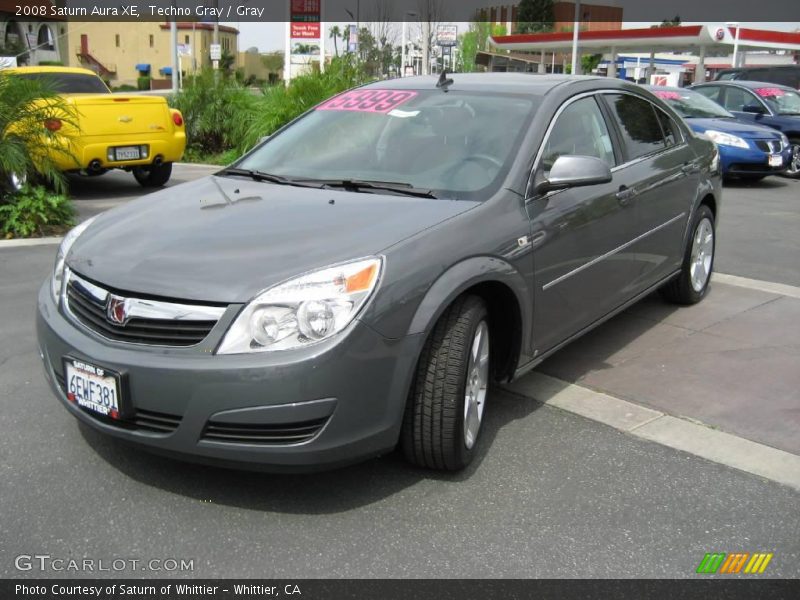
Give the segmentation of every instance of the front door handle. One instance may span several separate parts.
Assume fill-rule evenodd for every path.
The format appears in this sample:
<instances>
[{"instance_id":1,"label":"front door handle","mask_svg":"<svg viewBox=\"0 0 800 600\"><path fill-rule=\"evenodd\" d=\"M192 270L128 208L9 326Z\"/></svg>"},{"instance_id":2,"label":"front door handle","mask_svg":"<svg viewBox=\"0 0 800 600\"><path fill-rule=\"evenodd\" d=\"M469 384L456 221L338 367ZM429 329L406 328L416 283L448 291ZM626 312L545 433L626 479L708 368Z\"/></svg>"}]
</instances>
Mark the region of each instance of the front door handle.
<instances>
[{"instance_id":1,"label":"front door handle","mask_svg":"<svg viewBox=\"0 0 800 600\"><path fill-rule=\"evenodd\" d=\"M635 190L624 185L621 186L616 194L617 199L622 206L627 205L630 201L636 194Z\"/></svg>"}]
</instances>

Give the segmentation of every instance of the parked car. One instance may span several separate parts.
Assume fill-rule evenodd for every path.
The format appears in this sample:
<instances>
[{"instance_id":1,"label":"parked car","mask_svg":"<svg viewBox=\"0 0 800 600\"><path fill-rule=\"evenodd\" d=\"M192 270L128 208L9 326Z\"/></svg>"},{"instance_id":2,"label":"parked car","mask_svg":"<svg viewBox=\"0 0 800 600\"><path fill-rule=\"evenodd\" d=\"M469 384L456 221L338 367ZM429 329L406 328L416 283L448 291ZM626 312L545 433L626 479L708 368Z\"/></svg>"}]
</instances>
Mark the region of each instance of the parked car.
<instances>
[{"instance_id":1,"label":"parked car","mask_svg":"<svg viewBox=\"0 0 800 600\"><path fill-rule=\"evenodd\" d=\"M47 150L57 167L65 172L76 172L91 176L101 175L110 169L121 169L132 172L138 183L146 188L163 186L171 177L172 163L181 159L186 145L185 127L181 113L168 107L165 97L123 94L112 94L103 81L93 72L87 69L58 67L20 67L0 71L0 75L43 81L60 93L75 110L78 122L68 122L62 119L49 119L42 126L60 134L65 151Z\"/></svg>"},{"instance_id":2,"label":"parked car","mask_svg":"<svg viewBox=\"0 0 800 600\"><path fill-rule=\"evenodd\" d=\"M399 444L410 461L424 467L453 470L467 466L475 455L492 383L521 376L561 347L657 289L681 305L699 302L706 295L714 260L715 226L721 203L720 157L713 142L693 135L673 109L639 86L605 78L489 73L382 81L336 96L306 113L217 174L141 198L84 222L63 240L52 273L39 292L37 328L45 372L56 396L73 416L99 431L169 455L218 464L277 469L333 467L391 451Z\"/></svg>"},{"instance_id":3,"label":"parked car","mask_svg":"<svg viewBox=\"0 0 800 600\"><path fill-rule=\"evenodd\" d=\"M719 81L734 80L746 80L772 83L791 87L800 91L800 65L773 65L775 66L757 67L747 67L727 69L720 71L717 75L715 79Z\"/></svg>"},{"instance_id":4,"label":"parked car","mask_svg":"<svg viewBox=\"0 0 800 600\"><path fill-rule=\"evenodd\" d=\"M723 177L735 177L751 180L759 180L768 175L784 172L792 159L792 150L788 138L779 131L740 120L728 111L698 92L682 88L660 87L651 86L647 88L671 106L687 123L694 131L713 140L719 147Z\"/></svg>"},{"instance_id":5,"label":"parked car","mask_svg":"<svg viewBox=\"0 0 800 600\"><path fill-rule=\"evenodd\" d=\"M761 82L743 81L722 81L695 85L691 88L721 105L739 118L752 123L776 129L788 137L792 150L792 158L784 174L794 178L800 178L800 93L788 87Z\"/></svg>"}]
</instances>

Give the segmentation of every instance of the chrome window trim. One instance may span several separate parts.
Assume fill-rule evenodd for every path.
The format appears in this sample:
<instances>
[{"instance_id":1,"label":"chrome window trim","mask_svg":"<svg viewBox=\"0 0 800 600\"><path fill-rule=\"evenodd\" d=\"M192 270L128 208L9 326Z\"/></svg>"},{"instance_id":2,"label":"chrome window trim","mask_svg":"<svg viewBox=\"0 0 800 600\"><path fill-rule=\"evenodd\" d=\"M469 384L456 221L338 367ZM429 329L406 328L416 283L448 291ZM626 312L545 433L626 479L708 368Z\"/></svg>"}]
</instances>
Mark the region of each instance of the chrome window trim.
<instances>
[{"instance_id":1,"label":"chrome window trim","mask_svg":"<svg viewBox=\"0 0 800 600\"><path fill-rule=\"evenodd\" d=\"M130 318L139 318L172 321L219 321L227 309L226 307L181 304L162 301L149 300L133 297L122 296L127 304L127 313ZM100 303L105 305L109 296L114 294L103 288L86 280L68 269L65 273L64 296L64 304L71 316L75 317L69 308L69 301L66 291L70 283L74 282L87 292Z\"/></svg>"},{"instance_id":2,"label":"chrome window trim","mask_svg":"<svg viewBox=\"0 0 800 600\"><path fill-rule=\"evenodd\" d=\"M561 104L554 114L548 126L533 163L533 166L529 174L525 195L527 200L531 198L530 193L535 175L539 167L544 149L549 141L550 136L556 122L566 108L574 102L587 97L603 94L627 94L648 102L654 109L661 110L677 124L682 138L680 142L673 145L621 163L610 168L612 173L647 159L688 145L686 134L682 125L650 100L629 90L602 88L581 93L571 97ZM610 128L603 113L603 118L606 128ZM618 148L621 152L625 148ZM612 135L612 145L614 140Z\"/></svg>"},{"instance_id":3,"label":"chrome window trim","mask_svg":"<svg viewBox=\"0 0 800 600\"><path fill-rule=\"evenodd\" d=\"M688 215L685 211L667 221L612 250L588 262L544 285L541 290L545 291L558 284L592 266L614 255L650 235L676 222Z\"/></svg>"}]
</instances>

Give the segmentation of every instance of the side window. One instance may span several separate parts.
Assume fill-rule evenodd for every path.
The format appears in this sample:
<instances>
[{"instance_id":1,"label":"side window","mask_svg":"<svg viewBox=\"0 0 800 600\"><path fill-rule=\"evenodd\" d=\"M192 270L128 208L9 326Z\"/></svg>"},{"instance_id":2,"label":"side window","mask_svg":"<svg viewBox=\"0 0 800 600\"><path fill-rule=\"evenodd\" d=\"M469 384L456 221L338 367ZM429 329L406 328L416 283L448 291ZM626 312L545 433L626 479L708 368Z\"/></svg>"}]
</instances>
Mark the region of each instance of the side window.
<instances>
[{"instance_id":1,"label":"side window","mask_svg":"<svg viewBox=\"0 0 800 600\"><path fill-rule=\"evenodd\" d=\"M691 88L695 91L714 101L719 103L720 86L703 86L696 88Z\"/></svg>"},{"instance_id":2,"label":"side window","mask_svg":"<svg viewBox=\"0 0 800 600\"><path fill-rule=\"evenodd\" d=\"M606 96L612 113L619 127L627 153L628 159L631 160L665 148L666 142L653 105L648 101L629 94L610 94Z\"/></svg>"},{"instance_id":3,"label":"side window","mask_svg":"<svg viewBox=\"0 0 800 600\"><path fill-rule=\"evenodd\" d=\"M610 134L596 100L592 97L586 97L569 104L558 117L544 148L542 162L543 171L549 171L557 158L563 155L580 155L596 157L604 161L611 167L616 164Z\"/></svg>"},{"instance_id":4,"label":"side window","mask_svg":"<svg viewBox=\"0 0 800 600\"><path fill-rule=\"evenodd\" d=\"M741 88L729 87L726 90L723 106L730 111L743 111L744 106L749 105L761 105L752 94Z\"/></svg>"},{"instance_id":5,"label":"side window","mask_svg":"<svg viewBox=\"0 0 800 600\"><path fill-rule=\"evenodd\" d=\"M657 116L661 125L667 146L672 146L681 143L682 139L682 136L679 128L675 121L660 109L656 109Z\"/></svg>"}]
</instances>

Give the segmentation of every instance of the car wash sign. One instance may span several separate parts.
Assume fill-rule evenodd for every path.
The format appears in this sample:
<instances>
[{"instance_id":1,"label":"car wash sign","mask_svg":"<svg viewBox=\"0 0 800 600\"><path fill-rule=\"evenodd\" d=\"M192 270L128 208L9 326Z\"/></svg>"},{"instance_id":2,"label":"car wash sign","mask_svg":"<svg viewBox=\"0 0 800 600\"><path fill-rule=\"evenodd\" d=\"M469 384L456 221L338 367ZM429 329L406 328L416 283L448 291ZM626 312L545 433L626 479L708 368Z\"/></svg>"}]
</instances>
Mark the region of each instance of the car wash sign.
<instances>
[{"instance_id":1,"label":"car wash sign","mask_svg":"<svg viewBox=\"0 0 800 600\"><path fill-rule=\"evenodd\" d=\"M322 41L321 4L322 0L290 0L289 71L287 75L289 79L297 75L301 75L310 71L312 63L322 59L321 54Z\"/></svg>"}]
</instances>

